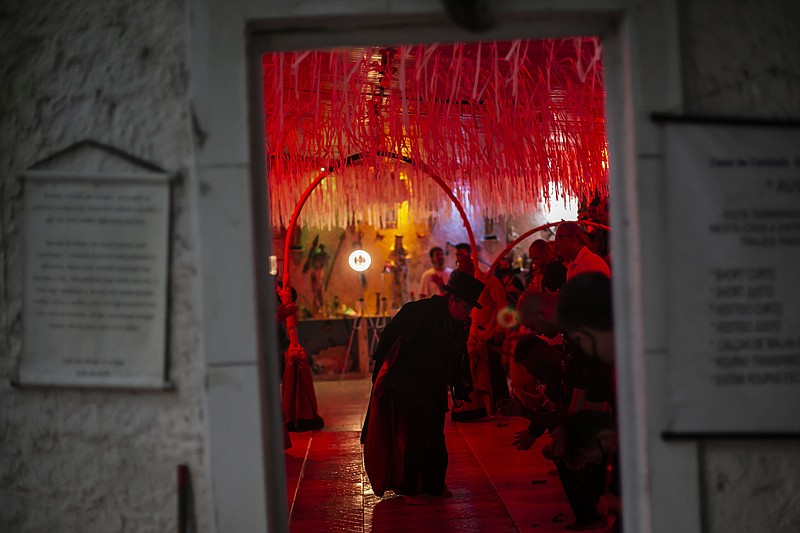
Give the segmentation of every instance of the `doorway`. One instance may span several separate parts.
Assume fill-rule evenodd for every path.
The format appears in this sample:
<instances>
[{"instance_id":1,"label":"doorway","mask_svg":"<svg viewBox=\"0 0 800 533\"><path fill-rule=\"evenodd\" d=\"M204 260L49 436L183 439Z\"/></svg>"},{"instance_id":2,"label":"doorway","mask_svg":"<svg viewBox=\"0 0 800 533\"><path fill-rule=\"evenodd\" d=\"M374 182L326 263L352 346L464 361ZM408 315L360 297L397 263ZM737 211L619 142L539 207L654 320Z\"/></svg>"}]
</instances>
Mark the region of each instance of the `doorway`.
<instances>
[{"instance_id":1,"label":"doorway","mask_svg":"<svg viewBox=\"0 0 800 533\"><path fill-rule=\"evenodd\" d=\"M303 43L302 48L307 48L311 42L319 41L320 45L335 46L340 37L324 32L320 32L312 28L306 33L299 31L296 27L286 34L281 29L269 30L255 34L253 42L261 45L254 45L256 50L285 50ZM403 31L398 28L389 25L375 34L375 29L356 24L360 41L367 42L374 45L376 42L387 47L392 45L391 31ZM608 20L598 20L597 29L608 30ZM423 39L426 32L425 25L415 26L415 32L419 32ZM261 137L253 146L265 147L265 142ZM274 399L274 393L265 390L265 397ZM532 31L529 26L523 34L528 34ZM352 37L349 37L347 44L352 44ZM352 24L353 20L348 20L347 24ZM369 35L378 40L370 40ZM259 161L266 159L258 156ZM251 69L255 61L251 60ZM251 80L256 78L251 74ZM458 29L453 31L458 34ZM268 191L264 191L265 196Z\"/></svg>"}]
</instances>

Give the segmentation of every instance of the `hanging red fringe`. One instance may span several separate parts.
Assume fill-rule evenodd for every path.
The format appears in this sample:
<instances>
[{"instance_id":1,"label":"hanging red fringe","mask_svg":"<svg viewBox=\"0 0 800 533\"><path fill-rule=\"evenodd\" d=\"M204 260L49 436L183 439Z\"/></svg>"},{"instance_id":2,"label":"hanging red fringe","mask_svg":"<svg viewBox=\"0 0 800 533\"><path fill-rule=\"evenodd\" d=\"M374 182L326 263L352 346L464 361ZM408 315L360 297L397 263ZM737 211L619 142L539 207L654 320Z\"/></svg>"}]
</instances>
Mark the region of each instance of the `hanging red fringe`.
<instances>
[{"instance_id":1,"label":"hanging red fringe","mask_svg":"<svg viewBox=\"0 0 800 533\"><path fill-rule=\"evenodd\" d=\"M566 39L306 51L263 54L267 146L272 225L284 228L300 194L322 169L337 169L309 199L302 221L317 227L344 226L356 219L379 227L387 210L394 210L399 202L408 201L418 220L443 209L442 192L422 173L433 172L448 183L472 216L494 216L532 211L543 201L584 198L607 193L608 161L604 121L604 89L600 39L583 37ZM361 154L356 164L340 166L346 157ZM408 157L413 165L398 160Z\"/></svg>"}]
</instances>

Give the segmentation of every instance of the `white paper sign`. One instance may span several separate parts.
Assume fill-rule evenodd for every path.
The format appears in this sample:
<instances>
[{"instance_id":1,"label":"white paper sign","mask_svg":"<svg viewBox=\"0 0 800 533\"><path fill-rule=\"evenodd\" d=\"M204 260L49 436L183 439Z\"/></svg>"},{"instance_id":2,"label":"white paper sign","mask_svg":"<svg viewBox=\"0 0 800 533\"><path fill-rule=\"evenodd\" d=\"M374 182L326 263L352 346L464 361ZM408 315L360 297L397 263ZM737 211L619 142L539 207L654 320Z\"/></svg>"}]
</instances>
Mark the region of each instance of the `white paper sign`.
<instances>
[{"instance_id":1,"label":"white paper sign","mask_svg":"<svg viewBox=\"0 0 800 533\"><path fill-rule=\"evenodd\" d=\"M118 387L164 387L167 328L167 297L169 212L169 184L165 181L135 182L117 179L83 179L27 177L25 182L24 217L25 274L24 279L23 353L19 379L22 384Z\"/></svg>"},{"instance_id":2,"label":"white paper sign","mask_svg":"<svg viewBox=\"0 0 800 533\"><path fill-rule=\"evenodd\" d=\"M665 129L667 225L665 229L669 254L669 339L671 410L669 432L704 433L800 433L800 200L800 128L667 123Z\"/></svg>"}]
</instances>

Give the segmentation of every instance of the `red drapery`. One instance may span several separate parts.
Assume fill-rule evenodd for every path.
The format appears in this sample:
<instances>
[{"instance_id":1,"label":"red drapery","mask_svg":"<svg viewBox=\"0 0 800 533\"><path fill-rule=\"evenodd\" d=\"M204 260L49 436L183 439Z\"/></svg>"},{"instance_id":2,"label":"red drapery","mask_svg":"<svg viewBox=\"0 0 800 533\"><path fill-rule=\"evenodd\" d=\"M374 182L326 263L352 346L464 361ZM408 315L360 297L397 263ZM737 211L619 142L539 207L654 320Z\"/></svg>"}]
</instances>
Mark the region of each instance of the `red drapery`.
<instances>
[{"instance_id":1,"label":"red drapery","mask_svg":"<svg viewBox=\"0 0 800 533\"><path fill-rule=\"evenodd\" d=\"M309 200L303 215L304 223L320 227L343 226L356 220L380 226L386 212L406 200L418 218L450 208L435 183L418 177L423 168L441 177L473 215L491 216L532 211L540 201L567 197L584 198L606 193L608 172L607 149L604 125L604 92L600 40L584 37L566 39L408 46L267 53L263 58L269 186L273 227L285 227L301 192L322 169L335 167L350 154L363 154L358 164L339 168ZM390 152L422 164L417 166L375 155Z\"/></svg>"}]
</instances>

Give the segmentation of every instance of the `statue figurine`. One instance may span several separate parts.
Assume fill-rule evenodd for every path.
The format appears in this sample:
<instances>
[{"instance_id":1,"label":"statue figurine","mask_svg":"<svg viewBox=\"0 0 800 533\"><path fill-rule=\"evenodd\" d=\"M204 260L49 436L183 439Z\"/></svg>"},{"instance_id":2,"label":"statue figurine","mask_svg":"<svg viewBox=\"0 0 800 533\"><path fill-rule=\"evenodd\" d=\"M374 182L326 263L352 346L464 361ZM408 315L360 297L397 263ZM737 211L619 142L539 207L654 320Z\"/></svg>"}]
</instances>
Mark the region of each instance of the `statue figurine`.
<instances>
[{"instance_id":1,"label":"statue figurine","mask_svg":"<svg viewBox=\"0 0 800 533\"><path fill-rule=\"evenodd\" d=\"M309 260L311 268L310 278L312 293L312 313L316 316L321 316L324 311L324 284L325 270L328 264L329 256L325 249L325 244L319 244L312 249Z\"/></svg>"},{"instance_id":2,"label":"statue figurine","mask_svg":"<svg viewBox=\"0 0 800 533\"><path fill-rule=\"evenodd\" d=\"M395 244L389 254L389 258L391 262L393 275L392 280L392 307L397 310L410 300L410 291L408 261L410 258L402 243L403 235L395 235Z\"/></svg>"}]
</instances>

